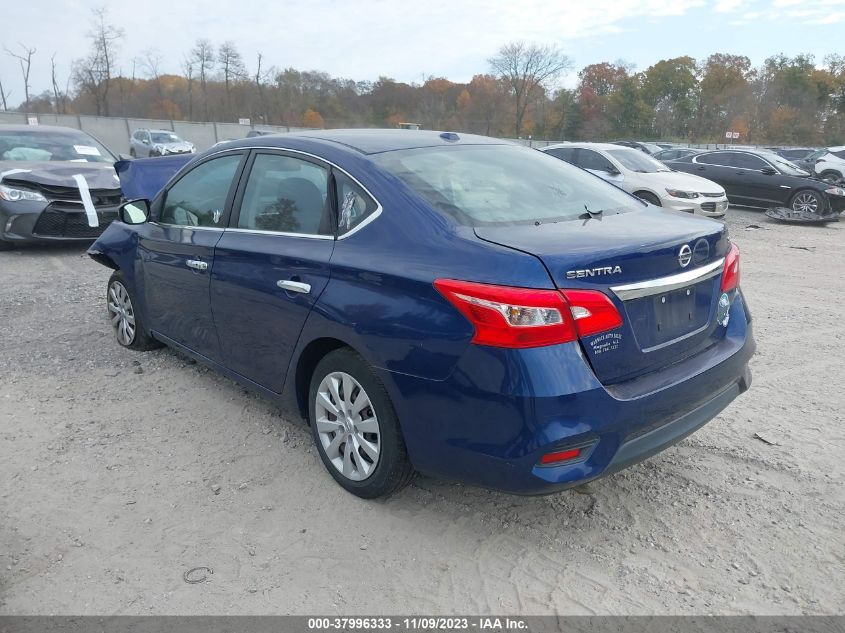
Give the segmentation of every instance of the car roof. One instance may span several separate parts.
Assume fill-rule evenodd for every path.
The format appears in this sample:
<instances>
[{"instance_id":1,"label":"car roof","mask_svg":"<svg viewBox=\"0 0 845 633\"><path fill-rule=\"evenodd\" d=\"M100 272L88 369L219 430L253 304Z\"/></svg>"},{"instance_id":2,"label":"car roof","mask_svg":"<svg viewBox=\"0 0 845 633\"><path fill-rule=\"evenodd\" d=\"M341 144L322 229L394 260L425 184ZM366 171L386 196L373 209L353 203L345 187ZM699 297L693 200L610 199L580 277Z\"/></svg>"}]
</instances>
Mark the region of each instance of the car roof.
<instances>
[{"instance_id":1,"label":"car roof","mask_svg":"<svg viewBox=\"0 0 845 633\"><path fill-rule=\"evenodd\" d=\"M634 151L640 151L630 147L609 143L576 142L570 143L566 143L551 145L540 149L550 149L567 147L572 148L581 148L607 151L608 150L631 149Z\"/></svg>"},{"instance_id":2,"label":"car roof","mask_svg":"<svg viewBox=\"0 0 845 633\"><path fill-rule=\"evenodd\" d=\"M80 134L88 135L87 132L74 128L60 126L46 125L42 126L22 125L16 125L2 124L0 127L0 131L17 132L52 132Z\"/></svg>"},{"instance_id":3,"label":"car roof","mask_svg":"<svg viewBox=\"0 0 845 633\"><path fill-rule=\"evenodd\" d=\"M470 134L434 131L394 129L333 129L264 136L260 142L270 146L276 145L283 147L286 140L294 138L307 139L341 145L364 154L372 154L405 149L458 145L514 145L510 142L505 140Z\"/></svg>"},{"instance_id":4,"label":"car roof","mask_svg":"<svg viewBox=\"0 0 845 633\"><path fill-rule=\"evenodd\" d=\"M829 152L836 152L845 151L845 146L834 146L836 147L831 147L827 148L828 153Z\"/></svg>"}]
</instances>

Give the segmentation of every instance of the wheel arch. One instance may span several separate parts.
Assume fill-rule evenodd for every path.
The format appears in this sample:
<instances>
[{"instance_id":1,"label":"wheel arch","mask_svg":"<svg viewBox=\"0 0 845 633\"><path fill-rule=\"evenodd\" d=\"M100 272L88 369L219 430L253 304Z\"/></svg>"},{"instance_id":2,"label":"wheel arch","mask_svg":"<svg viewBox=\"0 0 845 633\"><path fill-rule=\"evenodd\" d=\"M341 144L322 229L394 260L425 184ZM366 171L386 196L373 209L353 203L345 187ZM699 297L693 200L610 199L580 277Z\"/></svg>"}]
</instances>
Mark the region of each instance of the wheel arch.
<instances>
[{"instance_id":1,"label":"wheel arch","mask_svg":"<svg viewBox=\"0 0 845 633\"><path fill-rule=\"evenodd\" d=\"M332 337L322 337L310 341L302 350L297 359L294 375L293 392L294 403L299 414L310 424L308 394L312 375L320 360L333 351L343 348L348 348L358 353L358 351L346 342Z\"/></svg>"}]
</instances>

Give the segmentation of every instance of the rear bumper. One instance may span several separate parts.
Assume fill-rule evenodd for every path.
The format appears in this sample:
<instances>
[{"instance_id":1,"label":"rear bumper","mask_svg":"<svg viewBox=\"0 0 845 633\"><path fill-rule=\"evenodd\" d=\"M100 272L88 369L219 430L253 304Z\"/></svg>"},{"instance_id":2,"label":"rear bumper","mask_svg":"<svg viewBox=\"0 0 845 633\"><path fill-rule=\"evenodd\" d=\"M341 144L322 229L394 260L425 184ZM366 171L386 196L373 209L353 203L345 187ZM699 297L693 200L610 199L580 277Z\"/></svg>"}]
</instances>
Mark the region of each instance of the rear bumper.
<instances>
[{"instance_id":1,"label":"rear bumper","mask_svg":"<svg viewBox=\"0 0 845 633\"><path fill-rule=\"evenodd\" d=\"M598 382L577 343L526 350L505 350L471 345L451 376L443 381L433 381L384 371L382 375L396 405L411 460L421 472L516 494L542 494L560 491L609 474L647 458L677 442L707 423L750 386L751 378L748 363L756 348L741 293L731 306L731 318L723 341L698 355L629 382L606 386ZM539 465L542 454L575 446L591 447L582 461L554 466Z\"/></svg>"}]
</instances>

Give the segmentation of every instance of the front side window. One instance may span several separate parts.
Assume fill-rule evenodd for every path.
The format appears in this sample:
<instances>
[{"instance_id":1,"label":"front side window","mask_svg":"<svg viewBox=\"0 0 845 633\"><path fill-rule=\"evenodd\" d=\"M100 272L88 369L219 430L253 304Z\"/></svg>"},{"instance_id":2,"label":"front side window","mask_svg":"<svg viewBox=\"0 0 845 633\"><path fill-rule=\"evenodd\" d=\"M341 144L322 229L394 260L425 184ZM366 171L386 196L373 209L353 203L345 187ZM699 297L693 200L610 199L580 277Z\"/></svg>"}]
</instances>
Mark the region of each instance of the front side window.
<instances>
[{"instance_id":1,"label":"front side window","mask_svg":"<svg viewBox=\"0 0 845 633\"><path fill-rule=\"evenodd\" d=\"M237 227L245 229L316 235L330 235L332 231L331 213L328 198L328 170L322 166L297 158L276 154L258 154L253 163L241 205Z\"/></svg>"},{"instance_id":2,"label":"front side window","mask_svg":"<svg viewBox=\"0 0 845 633\"><path fill-rule=\"evenodd\" d=\"M734 153L732 156L732 165L742 169L761 170L769 166L764 160L754 155L742 153Z\"/></svg>"},{"instance_id":3,"label":"front side window","mask_svg":"<svg viewBox=\"0 0 845 633\"><path fill-rule=\"evenodd\" d=\"M595 212L618 213L641 208L640 203L614 186L561 160L532 149L508 145L458 145L391 151L375 155L371 158L378 166L400 179L438 211L462 224L473 226L490 226L564 221L578 219L588 210Z\"/></svg>"},{"instance_id":4,"label":"front side window","mask_svg":"<svg viewBox=\"0 0 845 633\"><path fill-rule=\"evenodd\" d=\"M200 164L182 177L167 191L163 208L159 219L161 223L184 226L221 227L225 224L222 221L231 185L242 157L239 153L213 159Z\"/></svg>"}]
</instances>

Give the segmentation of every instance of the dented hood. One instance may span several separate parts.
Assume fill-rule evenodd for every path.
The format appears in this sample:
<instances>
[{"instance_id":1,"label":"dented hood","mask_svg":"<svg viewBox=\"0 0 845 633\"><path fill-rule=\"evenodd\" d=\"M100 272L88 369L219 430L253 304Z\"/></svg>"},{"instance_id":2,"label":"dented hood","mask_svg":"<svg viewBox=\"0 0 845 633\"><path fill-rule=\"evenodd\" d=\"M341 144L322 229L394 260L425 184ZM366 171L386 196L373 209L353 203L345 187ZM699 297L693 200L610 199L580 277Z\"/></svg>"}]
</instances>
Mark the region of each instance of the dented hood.
<instances>
[{"instance_id":1,"label":"dented hood","mask_svg":"<svg viewBox=\"0 0 845 633\"><path fill-rule=\"evenodd\" d=\"M27 182L48 187L77 187L74 175L82 175L88 184L89 189L103 189L114 190L120 188L120 183L115 173L113 165L109 163L97 163L66 161L0 161L0 172L4 181Z\"/></svg>"}]
</instances>

